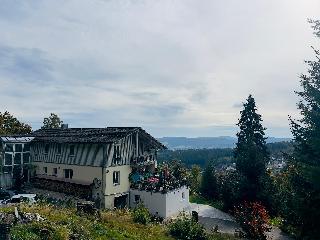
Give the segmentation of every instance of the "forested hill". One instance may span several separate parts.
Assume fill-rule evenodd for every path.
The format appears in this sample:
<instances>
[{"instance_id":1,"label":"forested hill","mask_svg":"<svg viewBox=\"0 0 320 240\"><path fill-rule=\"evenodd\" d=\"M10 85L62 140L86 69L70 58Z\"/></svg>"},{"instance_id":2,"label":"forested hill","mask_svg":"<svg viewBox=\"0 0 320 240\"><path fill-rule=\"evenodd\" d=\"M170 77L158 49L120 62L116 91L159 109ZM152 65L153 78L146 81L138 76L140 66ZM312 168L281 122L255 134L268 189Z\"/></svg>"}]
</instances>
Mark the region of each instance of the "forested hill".
<instances>
[{"instance_id":1,"label":"forested hill","mask_svg":"<svg viewBox=\"0 0 320 240\"><path fill-rule=\"evenodd\" d=\"M226 136L223 136L219 137L199 137L195 138L179 137L168 137L158 138L158 140L168 147L168 148L172 150L185 149L202 149L207 148L205 149L226 148L232 148L234 147L236 142L237 142L237 138L233 137ZM286 138L278 138L270 137L267 139L267 143L271 143L289 141L292 139Z\"/></svg>"},{"instance_id":2,"label":"forested hill","mask_svg":"<svg viewBox=\"0 0 320 240\"><path fill-rule=\"evenodd\" d=\"M234 161L233 158L233 148L216 148L214 149L194 149L172 150L166 150L159 152L158 159L159 162L175 160L180 160L189 167L193 165L198 165L204 168L209 161L215 166L221 166L227 164L227 165ZM275 158L279 158L283 156L283 152L288 153L292 151L292 144L288 142L279 142L275 143L268 143L267 145L271 156Z\"/></svg>"}]
</instances>

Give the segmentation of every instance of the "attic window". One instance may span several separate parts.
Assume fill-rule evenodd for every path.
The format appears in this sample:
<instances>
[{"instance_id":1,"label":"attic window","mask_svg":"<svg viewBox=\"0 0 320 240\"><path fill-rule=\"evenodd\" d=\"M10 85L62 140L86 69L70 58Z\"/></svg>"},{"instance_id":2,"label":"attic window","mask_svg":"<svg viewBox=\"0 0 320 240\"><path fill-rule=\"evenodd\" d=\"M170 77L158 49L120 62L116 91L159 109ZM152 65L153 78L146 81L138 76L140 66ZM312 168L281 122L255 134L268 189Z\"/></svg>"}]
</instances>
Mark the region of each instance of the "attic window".
<instances>
[{"instance_id":1,"label":"attic window","mask_svg":"<svg viewBox=\"0 0 320 240\"><path fill-rule=\"evenodd\" d=\"M74 156L75 154L75 145L70 145L70 153L69 151L70 156Z\"/></svg>"},{"instance_id":2,"label":"attic window","mask_svg":"<svg viewBox=\"0 0 320 240\"><path fill-rule=\"evenodd\" d=\"M62 147L60 143L58 143L57 146L57 154L60 155L62 151Z\"/></svg>"},{"instance_id":3,"label":"attic window","mask_svg":"<svg viewBox=\"0 0 320 240\"><path fill-rule=\"evenodd\" d=\"M49 152L49 144L45 144L45 154L48 154Z\"/></svg>"},{"instance_id":4,"label":"attic window","mask_svg":"<svg viewBox=\"0 0 320 240\"><path fill-rule=\"evenodd\" d=\"M115 145L114 148L114 157L116 158L120 158L120 145Z\"/></svg>"}]
</instances>

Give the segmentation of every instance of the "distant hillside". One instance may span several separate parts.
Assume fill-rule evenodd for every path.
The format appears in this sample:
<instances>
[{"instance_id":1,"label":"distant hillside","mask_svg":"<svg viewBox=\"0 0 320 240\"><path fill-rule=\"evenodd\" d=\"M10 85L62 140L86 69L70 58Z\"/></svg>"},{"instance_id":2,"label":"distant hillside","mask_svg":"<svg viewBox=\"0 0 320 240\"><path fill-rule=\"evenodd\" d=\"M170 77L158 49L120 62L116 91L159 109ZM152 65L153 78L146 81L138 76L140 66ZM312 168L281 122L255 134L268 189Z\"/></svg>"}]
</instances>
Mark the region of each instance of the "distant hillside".
<instances>
[{"instance_id":1,"label":"distant hillside","mask_svg":"<svg viewBox=\"0 0 320 240\"><path fill-rule=\"evenodd\" d=\"M210 162L215 167L220 167L224 165L229 165L236 160L234 160L234 153L232 148L217 148L213 149L193 149L171 150L164 150L159 152L158 157L158 162L164 162L174 160L180 160L189 167L193 165L199 165L200 167L204 167ZM268 143L267 146L271 158L278 159L283 157L283 153L292 153L293 149L292 143L288 142L274 142L272 143Z\"/></svg>"},{"instance_id":2,"label":"distant hillside","mask_svg":"<svg viewBox=\"0 0 320 240\"><path fill-rule=\"evenodd\" d=\"M233 137L226 136L223 136L219 137L200 137L196 138L178 137L168 137L158 138L158 140L168 147L168 148L173 150L186 149L200 149L229 148L233 148L237 142L237 138ZM292 139L288 138L279 138L271 137L267 139L267 143L273 143L278 142L289 141Z\"/></svg>"}]
</instances>

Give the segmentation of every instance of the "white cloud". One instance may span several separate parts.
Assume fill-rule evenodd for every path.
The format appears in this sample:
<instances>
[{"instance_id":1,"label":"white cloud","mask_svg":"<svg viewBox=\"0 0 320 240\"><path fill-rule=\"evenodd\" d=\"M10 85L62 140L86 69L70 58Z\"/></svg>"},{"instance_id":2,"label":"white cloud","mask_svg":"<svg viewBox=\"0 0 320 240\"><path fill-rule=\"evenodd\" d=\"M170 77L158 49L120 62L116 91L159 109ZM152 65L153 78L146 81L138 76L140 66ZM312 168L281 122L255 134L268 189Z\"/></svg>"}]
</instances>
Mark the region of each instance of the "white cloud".
<instances>
[{"instance_id":1,"label":"white cloud","mask_svg":"<svg viewBox=\"0 0 320 240\"><path fill-rule=\"evenodd\" d=\"M297 115L295 103L297 99L293 92L299 87L298 75L306 69L302 61L312 57L311 44L318 44L314 39L306 18L318 18L319 1L277 0L250 1L174 0L155 1L151 0L94 0L90 1L80 0L32 0L26 1L0 0L0 27L1 31L0 46L0 95L1 109L7 109L38 128L43 118L51 112L59 113L71 126L142 125L158 136L169 135L201 136L233 134L239 113L239 105L251 92L255 97L269 134L277 136L289 134L287 115Z\"/></svg>"}]
</instances>

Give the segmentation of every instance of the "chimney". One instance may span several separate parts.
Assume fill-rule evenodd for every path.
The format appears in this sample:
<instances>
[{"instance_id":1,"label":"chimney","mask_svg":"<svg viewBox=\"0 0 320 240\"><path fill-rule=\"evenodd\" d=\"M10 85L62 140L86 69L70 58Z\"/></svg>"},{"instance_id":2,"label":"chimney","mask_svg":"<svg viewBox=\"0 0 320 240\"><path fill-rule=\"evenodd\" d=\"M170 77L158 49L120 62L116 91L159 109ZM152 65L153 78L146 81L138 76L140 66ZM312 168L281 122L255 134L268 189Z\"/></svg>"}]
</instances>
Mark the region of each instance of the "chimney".
<instances>
[{"instance_id":1,"label":"chimney","mask_svg":"<svg viewBox=\"0 0 320 240\"><path fill-rule=\"evenodd\" d=\"M61 124L61 129L68 129L68 124Z\"/></svg>"}]
</instances>

